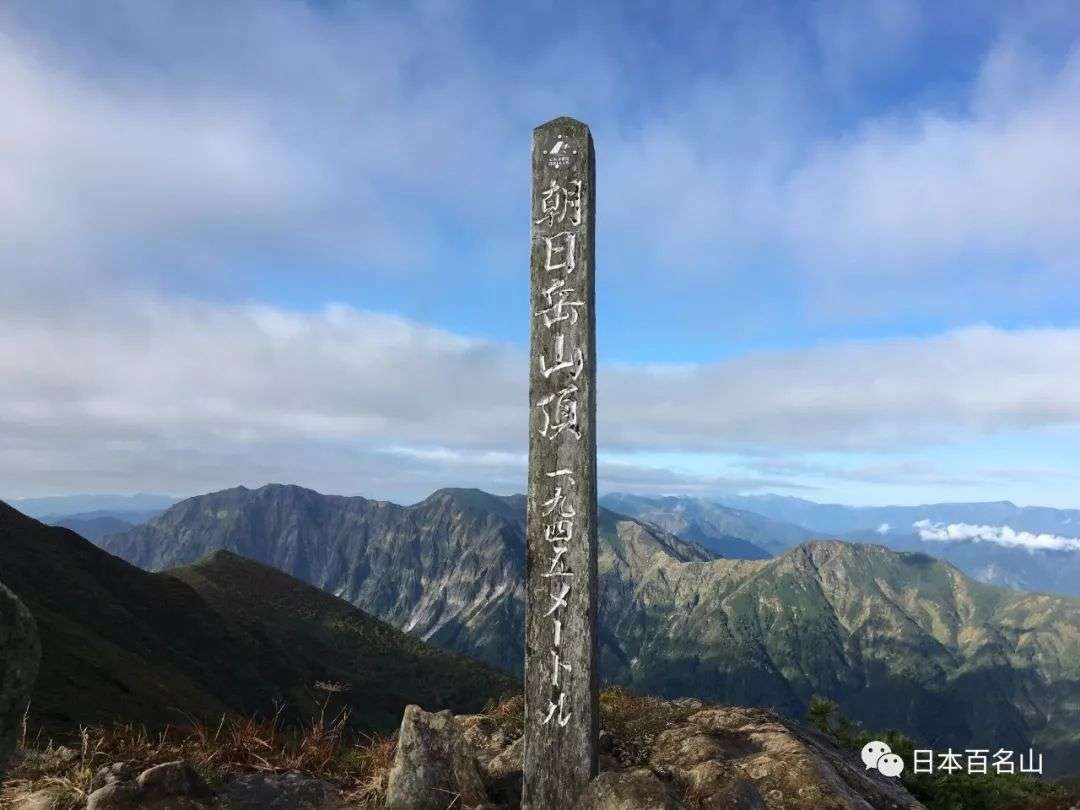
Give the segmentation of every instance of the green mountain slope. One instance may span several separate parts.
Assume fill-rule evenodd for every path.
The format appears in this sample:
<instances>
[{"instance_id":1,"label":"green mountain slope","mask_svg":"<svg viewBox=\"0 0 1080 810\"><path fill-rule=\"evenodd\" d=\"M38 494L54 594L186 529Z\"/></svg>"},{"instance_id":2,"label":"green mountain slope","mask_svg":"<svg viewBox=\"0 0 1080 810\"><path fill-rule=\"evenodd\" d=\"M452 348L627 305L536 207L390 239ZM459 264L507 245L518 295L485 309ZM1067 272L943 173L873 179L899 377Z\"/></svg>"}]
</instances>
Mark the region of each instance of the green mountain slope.
<instances>
[{"instance_id":1,"label":"green mountain slope","mask_svg":"<svg viewBox=\"0 0 1080 810\"><path fill-rule=\"evenodd\" d=\"M676 563L639 574L629 584L621 571L609 566L602 575L606 633L621 641L619 656L606 659L609 678L665 695L693 694L722 702L772 706L791 715L801 715L813 693L827 695L868 728L898 728L935 747L992 746L1026 750L1030 744L1047 754L1050 766L1063 770L1080 755L1080 600L1024 593L976 583L951 566L921 554L898 554L883 547L824 541L805 544L773 560Z\"/></svg>"},{"instance_id":2,"label":"green mountain slope","mask_svg":"<svg viewBox=\"0 0 1080 810\"><path fill-rule=\"evenodd\" d=\"M25 603L37 620L44 653L33 703L33 718L52 730L124 719L158 725L192 716L212 719L223 712L268 713L281 701L295 719L310 717L323 695L313 687L316 681L340 681L352 688L344 695L360 728L391 729L408 701L473 710L492 696L515 686L512 680L464 657L432 648L341 601L267 567L222 552L176 572L149 574L109 555L68 530L46 526L0 503L0 577Z\"/></svg>"}]
</instances>

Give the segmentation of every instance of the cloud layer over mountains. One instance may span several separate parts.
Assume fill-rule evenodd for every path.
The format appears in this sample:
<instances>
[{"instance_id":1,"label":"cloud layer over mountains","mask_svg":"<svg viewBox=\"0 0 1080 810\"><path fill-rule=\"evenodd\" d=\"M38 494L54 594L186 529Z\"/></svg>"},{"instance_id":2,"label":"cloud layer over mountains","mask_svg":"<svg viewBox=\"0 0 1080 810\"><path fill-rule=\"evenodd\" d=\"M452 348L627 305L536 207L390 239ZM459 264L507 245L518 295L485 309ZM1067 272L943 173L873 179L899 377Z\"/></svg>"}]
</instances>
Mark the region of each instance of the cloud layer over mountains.
<instances>
[{"instance_id":1,"label":"cloud layer over mountains","mask_svg":"<svg viewBox=\"0 0 1080 810\"><path fill-rule=\"evenodd\" d=\"M0 442L6 458L4 487L84 467L108 478L112 467L171 470L173 479L155 486L188 487L187 475L213 468L223 485L261 475L296 478L289 470L324 471L318 480L332 490L350 486L346 470L390 477L429 464L432 477L453 468L478 483L521 489L527 408L524 353L510 345L467 337L398 318L337 306L303 314L270 307L133 299L105 308L69 312L66 331L31 313L13 314L4 324L8 339L0 350ZM1080 366L1080 330L1005 331L978 327L934 338L854 342L804 350L756 354L722 363L672 366L608 364L600 369L600 441L606 453L658 450L762 453L859 449L892 450L1019 429L1052 428L1080 423L1080 387L1069 387L1059 369ZM621 484L663 487L680 484L663 471L629 470L611 465ZM767 486L784 481L759 478ZM103 480L97 488L122 482Z\"/></svg>"},{"instance_id":2,"label":"cloud layer over mountains","mask_svg":"<svg viewBox=\"0 0 1080 810\"><path fill-rule=\"evenodd\" d=\"M928 520L922 520L913 524L920 538L929 542L949 542L968 541L994 543L1002 546L1024 548L1030 550L1080 551L1080 538L1073 538L1044 533L1035 533L1024 531L1017 531L1008 526L975 525L962 523L948 524L934 523Z\"/></svg>"}]
</instances>

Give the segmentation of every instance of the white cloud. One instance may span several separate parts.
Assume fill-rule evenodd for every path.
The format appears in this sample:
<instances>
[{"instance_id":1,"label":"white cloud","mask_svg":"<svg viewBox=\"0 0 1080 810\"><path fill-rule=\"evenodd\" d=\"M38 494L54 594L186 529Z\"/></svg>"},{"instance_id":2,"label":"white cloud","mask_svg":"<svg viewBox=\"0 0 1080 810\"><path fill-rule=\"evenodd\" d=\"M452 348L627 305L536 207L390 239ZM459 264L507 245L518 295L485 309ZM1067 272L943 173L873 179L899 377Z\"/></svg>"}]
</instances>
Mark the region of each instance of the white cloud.
<instances>
[{"instance_id":1,"label":"white cloud","mask_svg":"<svg viewBox=\"0 0 1080 810\"><path fill-rule=\"evenodd\" d=\"M517 489L525 432L525 356L518 348L349 307L294 311L271 304L234 305L189 299L270 300L281 272L316 292L323 282L392 271L405 275L468 261L452 249L474 237L492 268L524 238L528 128L569 110L594 125L601 157L601 246L639 261L618 271L628 286L688 267L709 270L706 286L764 256L793 286L851 294L865 310L902 306L901 288L917 297L918 311L967 299L955 289L988 290L1006 308L1028 296L1059 298L1078 282L1061 271L1080 257L1073 213L1080 175L1068 147L1080 140L1080 55L1043 61L1020 40L1003 38L983 59L974 88L948 103L915 100L837 125L823 109L834 91L856 98L865 79L911 48L926 23L913 8L875 2L864 16L828 3L810 27L823 53L824 76L788 34L756 16L704 20L695 32L709 65L716 63L713 29L735 32L722 65L704 72L680 51L659 62L622 47L628 24L611 40L588 28L520 49L453 4L320 7L274 1L218 4L195 15L185 3L116 1L102 5L9 4L0 10L0 349L0 488L28 493L58 489L155 488L180 492L243 481L301 480L336 491L476 481ZM883 450L1080 423L1080 391L1061 370L1078 367L1080 330L977 327L920 339L848 342L703 364L607 366L600 377L601 443L607 450L758 453ZM608 476L622 487L709 488L741 480L609 464ZM882 479L913 470L857 467L833 475ZM961 258L964 275L938 272ZM447 296L470 294L443 281Z\"/></svg>"},{"instance_id":2,"label":"white cloud","mask_svg":"<svg viewBox=\"0 0 1080 810\"><path fill-rule=\"evenodd\" d=\"M0 489L28 496L53 489L64 476L104 487L183 492L196 471L221 484L295 479L302 472L332 491L362 491L357 475L378 482L378 464L386 465L385 484L398 472L444 482L519 482L525 453L527 355L516 347L468 337L408 320L338 305L301 313L262 305L236 305L132 296L99 307L66 309L61 330L52 314L9 312L0 329L0 449L5 460ZM1036 429L1080 426L1080 386L1071 386L1059 369L1080 366L1080 330L1005 331L979 327L921 340L855 342L797 351L763 353L710 365L604 365L599 371L599 441L612 487L704 491L769 483L779 486L801 475L799 466L744 463L749 475L684 473L634 461L641 451L764 453L861 450L910 451L917 445ZM884 473L870 467L849 476L878 480ZM885 481L908 469L886 470Z\"/></svg>"},{"instance_id":3,"label":"white cloud","mask_svg":"<svg viewBox=\"0 0 1080 810\"><path fill-rule=\"evenodd\" d=\"M991 277L1000 285L1019 266L1025 268L1025 283L1044 282L1062 265L1072 265L1080 255L1080 238L1069 203L1080 191L1080 169L1067 146L1080 136L1080 50L1074 50L1062 66L1044 66L1031 54L1004 45L988 54L970 104L959 113L924 109L866 120L854 131L816 145L809 160L794 172L787 184L788 215L796 248L830 292L842 293L846 286L856 298L871 284L880 289L910 280L978 292L977 279Z\"/></svg>"},{"instance_id":4,"label":"white cloud","mask_svg":"<svg viewBox=\"0 0 1080 810\"><path fill-rule=\"evenodd\" d=\"M935 26L917 6L875 2L854 11L841 4L823 4L807 21L821 64L801 51L797 36L759 14L737 15L740 25L727 25L731 62L704 72L676 59L682 75L657 92L643 88L656 66L634 63L620 39L635 35L626 26L606 25L601 38L586 30L519 49L513 39L484 36L478 18L449 4L321 10L298 2L233 3L196 16L185 4L117 2L102 9L48 13L47 3L0 10L0 205L0 257L13 285L92 289L104 277L123 284L227 288L243 268L273 260L304 263L304 273L372 272L372 267L414 270L447 254L446 227L482 239L485 260L501 264L522 231L528 128L567 109L591 122L600 142L603 241L645 258L627 277L697 267L722 276L763 253L820 293L858 303L845 318L913 303L960 306L965 299L926 292L962 290L1005 307L1025 302L1013 273L1023 266L1026 295L1042 300L1073 283L1064 271L1080 254L1071 212L1080 187L1080 172L1068 146L1080 139L1080 50L1062 60L1044 59L1020 35L1003 34L960 99L911 101L856 117L839 129L824 111L899 56L916 60L920 34ZM580 79L551 89L560 74ZM866 287L890 293L867 298Z\"/></svg>"},{"instance_id":5,"label":"white cloud","mask_svg":"<svg viewBox=\"0 0 1080 810\"><path fill-rule=\"evenodd\" d=\"M1018 547L1030 550L1080 551L1080 538L1072 538L1049 534L1039 534L1023 531L1018 532L1007 526L996 526L964 524L949 524L933 523L928 520L920 520L913 524L922 540L929 542L961 542L965 541L986 542L1009 547Z\"/></svg>"},{"instance_id":6,"label":"white cloud","mask_svg":"<svg viewBox=\"0 0 1080 810\"><path fill-rule=\"evenodd\" d=\"M894 450L1033 428L1080 425L1080 386L1072 386L1060 370L1080 363L1080 330L1060 329L1003 330L977 326L927 338L845 342L801 350L754 354L723 363L678 366L612 367L601 382L600 408L617 408L617 418L607 426L606 440L616 445L696 450L768 449L779 450Z\"/></svg>"}]
</instances>

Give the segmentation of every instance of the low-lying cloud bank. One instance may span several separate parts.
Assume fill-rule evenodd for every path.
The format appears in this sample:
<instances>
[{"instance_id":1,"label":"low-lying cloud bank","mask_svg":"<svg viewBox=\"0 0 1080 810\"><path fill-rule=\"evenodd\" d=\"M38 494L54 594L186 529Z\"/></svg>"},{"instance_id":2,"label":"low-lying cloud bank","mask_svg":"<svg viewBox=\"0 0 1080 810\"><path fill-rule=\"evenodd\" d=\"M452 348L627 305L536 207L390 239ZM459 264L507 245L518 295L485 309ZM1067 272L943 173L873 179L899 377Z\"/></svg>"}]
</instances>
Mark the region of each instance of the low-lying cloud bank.
<instances>
[{"instance_id":1,"label":"low-lying cloud bank","mask_svg":"<svg viewBox=\"0 0 1080 810\"><path fill-rule=\"evenodd\" d=\"M965 524L950 524L934 523L928 520L920 520L913 524L921 539L928 542L958 542L963 541L986 542L1008 547L1024 548L1029 550L1080 551L1080 538L1072 538L1043 533L1039 534L1023 531L1016 531L1008 526L996 526Z\"/></svg>"}]
</instances>

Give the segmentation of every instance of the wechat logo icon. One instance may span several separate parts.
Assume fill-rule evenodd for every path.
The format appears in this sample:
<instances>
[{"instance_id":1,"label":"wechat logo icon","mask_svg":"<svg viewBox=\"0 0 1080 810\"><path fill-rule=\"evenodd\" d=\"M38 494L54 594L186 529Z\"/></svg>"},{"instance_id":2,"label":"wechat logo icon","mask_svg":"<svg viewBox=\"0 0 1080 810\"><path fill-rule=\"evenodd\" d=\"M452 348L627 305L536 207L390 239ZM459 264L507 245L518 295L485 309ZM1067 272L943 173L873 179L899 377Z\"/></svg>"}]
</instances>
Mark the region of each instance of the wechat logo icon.
<instances>
[{"instance_id":1,"label":"wechat logo icon","mask_svg":"<svg viewBox=\"0 0 1080 810\"><path fill-rule=\"evenodd\" d=\"M885 742L874 740L864 745L861 751L861 758L867 770L876 769L883 775L889 777L898 777L904 771L904 762L900 756L891 752L891 749Z\"/></svg>"}]
</instances>

